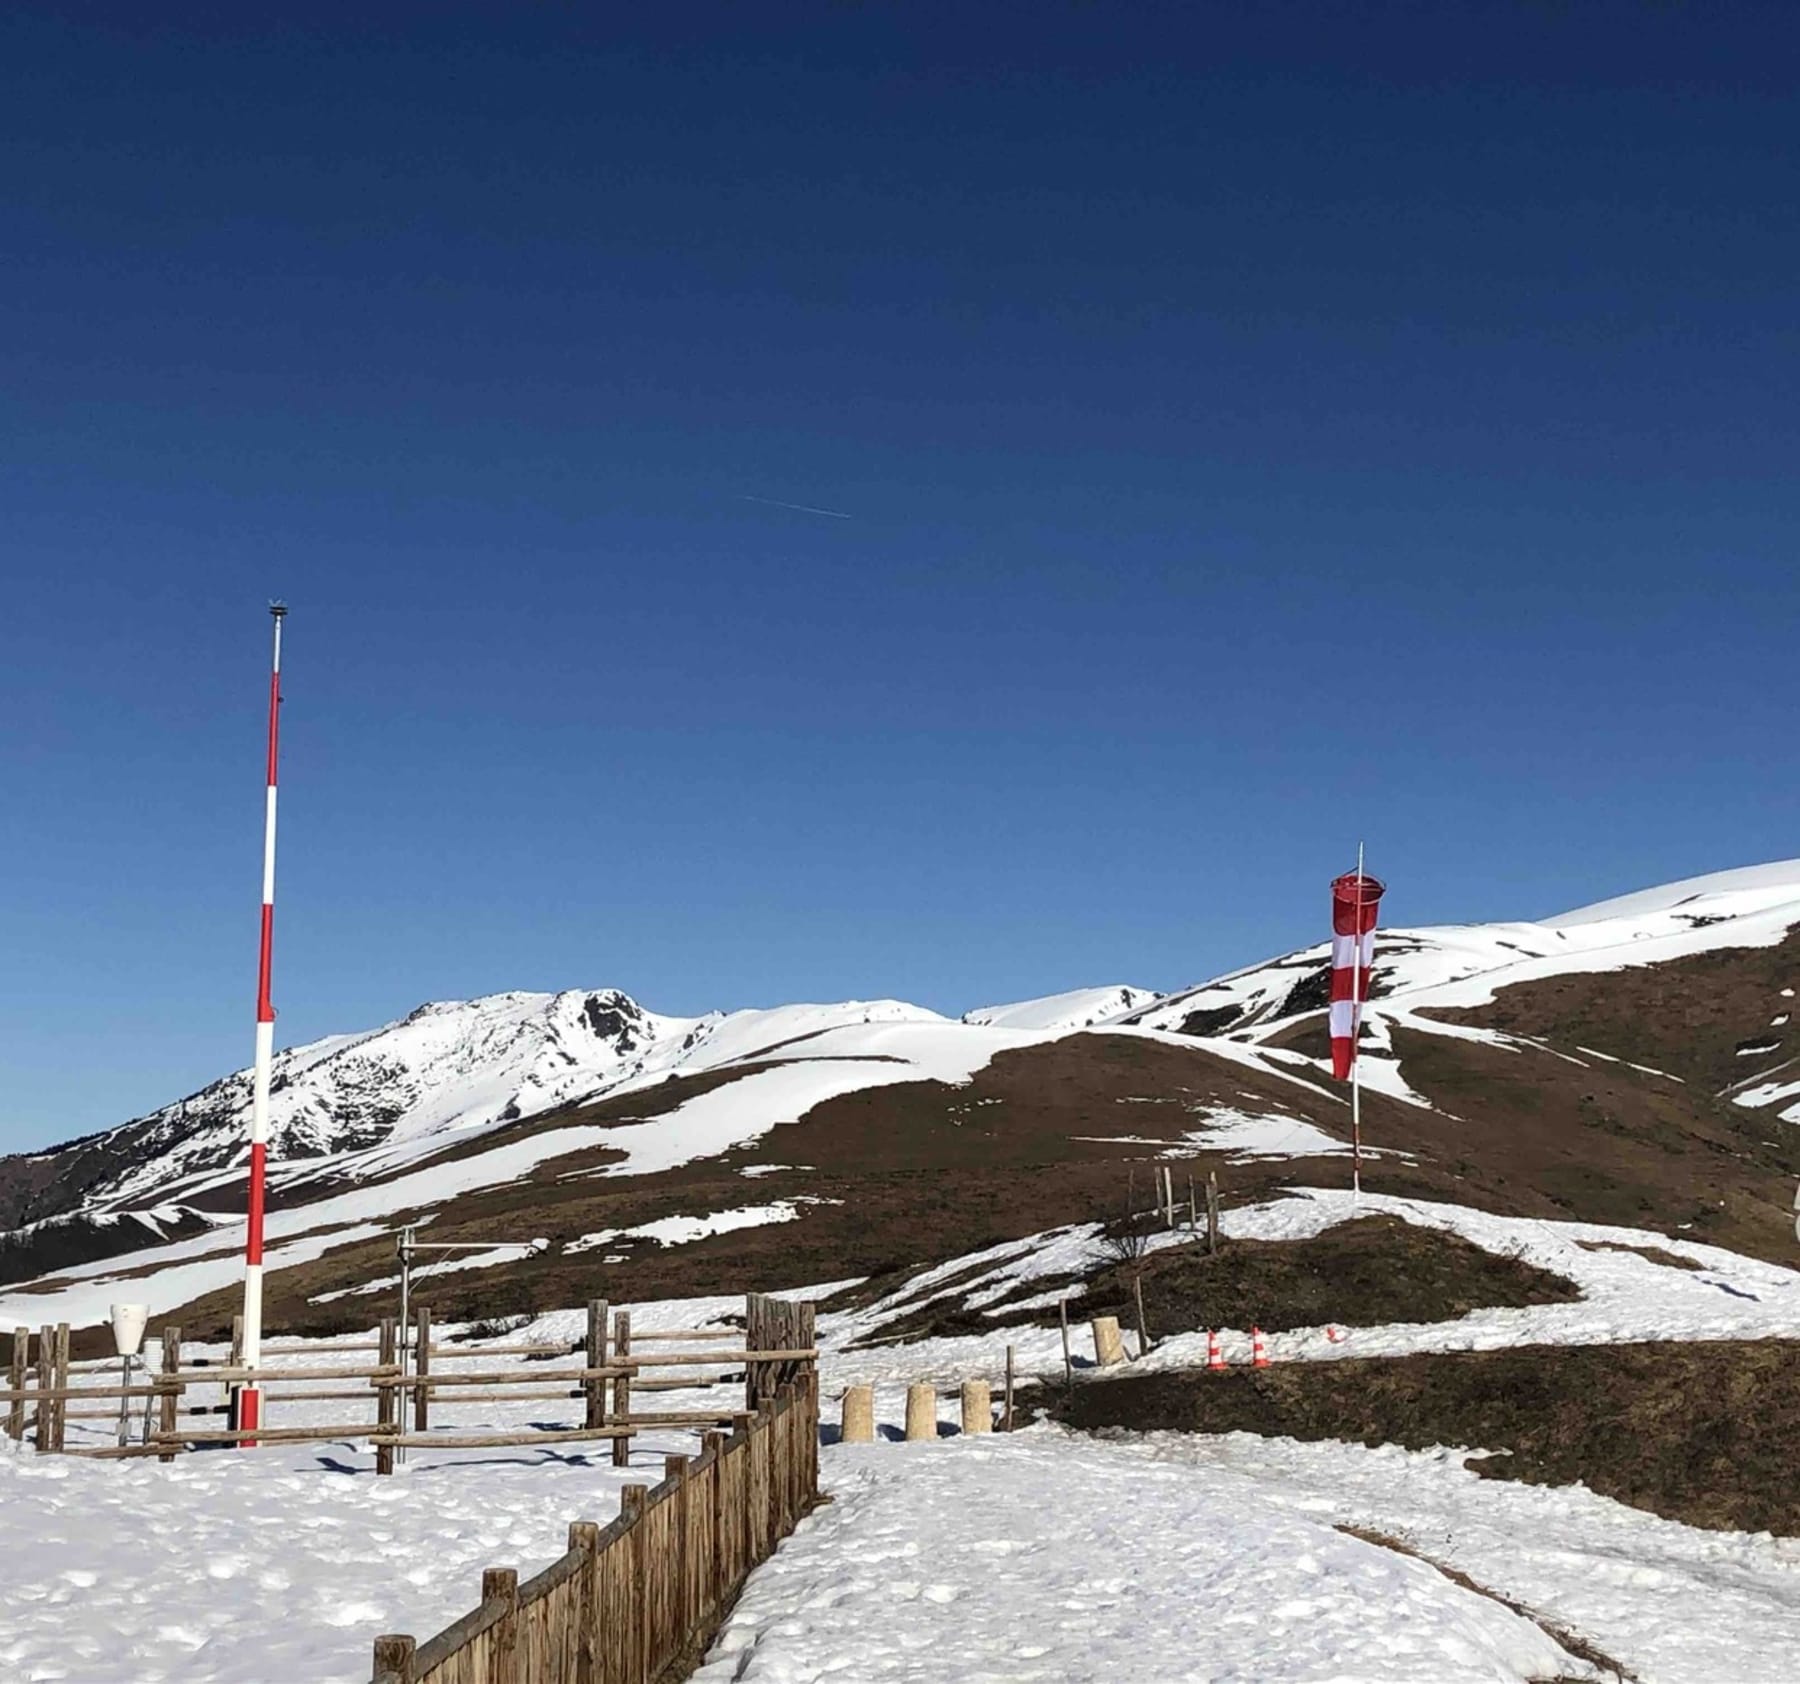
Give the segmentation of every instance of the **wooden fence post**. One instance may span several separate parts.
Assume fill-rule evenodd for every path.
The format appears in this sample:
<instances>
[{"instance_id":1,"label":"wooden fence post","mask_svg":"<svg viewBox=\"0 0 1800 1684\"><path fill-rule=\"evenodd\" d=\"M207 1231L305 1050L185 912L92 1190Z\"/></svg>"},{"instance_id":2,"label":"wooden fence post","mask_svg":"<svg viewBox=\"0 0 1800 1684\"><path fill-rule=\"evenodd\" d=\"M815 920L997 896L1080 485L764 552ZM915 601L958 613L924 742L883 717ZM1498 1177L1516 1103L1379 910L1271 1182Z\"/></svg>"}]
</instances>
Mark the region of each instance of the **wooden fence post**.
<instances>
[{"instance_id":1,"label":"wooden fence post","mask_svg":"<svg viewBox=\"0 0 1800 1684\"><path fill-rule=\"evenodd\" d=\"M648 1638L648 1558L643 1520L647 1504L648 1488L640 1483L623 1486L620 1494L621 1514L631 1522L631 1578L627 1590L629 1622L627 1631L612 1636L611 1642L622 1645L625 1659L624 1677L632 1684L648 1684L652 1675Z\"/></svg>"},{"instance_id":2,"label":"wooden fence post","mask_svg":"<svg viewBox=\"0 0 1800 1684\"><path fill-rule=\"evenodd\" d=\"M710 1489L710 1508L706 1523L710 1526L712 1535L711 1555L713 1568L708 1601L715 1604L722 1600L734 1583L729 1514L731 1480L735 1462L729 1435L718 1431L709 1431L702 1438L704 1453L714 1459L714 1473Z\"/></svg>"},{"instance_id":3,"label":"wooden fence post","mask_svg":"<svg viewBox=\"0 0 1800 1684\"><path fill-rule=\"evenodd\" d=\"M587 1308L586 1366L591 1369L607 1366L608 1342L607 1325L609 1306L605 1299L589 1300ZM585 1428L594 1429L606 1426L606 1382L604 1378L589 1378L585 1383Z\"/></svg>"},{"instance_id":4,"label":"wooden fence post","mask_svg":"<svg viewBox=\"0 0 1800 1684\"><path fill-rule=\"evenodd\" d=\"M399 1423L400 1388L382 1382L386 1376L375 1381L377 1409L376 1430L378 1434L392 1433ZM397 1323L394 1317L385 1317L379 1322L379 1367L392 1370L397 1361ZM378 1438L375 1450L377 1475L391 1475L394 1468L394 1447L389 1439Z\"/></svg>"},{"instance_id":5,"label":"wooden fence post","mask_svg":"<svg viewBox=\"0 0 1800 1684\"><path fill-rule=\"evenodd\" d=\"M1062 1343L1065 1368L1065 1385L1068 1390L1073 1390L1073 1369L1068 1318L1068 1301L1066 1297L1059 1301L1059 1307Z\"/></svg>"},{"instance_id":6,"label":"wooden fence post","mask_svg":"<svg viewBox=\"0 0 1800 1684\"><path fill-rule=\"evenodd\" d=\"M181 1366L181 1333L180 1328L166 1325L162 1330L162 1371L155 1382L160 1402L158 1428L161 1433L173 1435L178 1429L178 1411L183 1388L178 1378ZM175 1459L175 1446L171 1441L160 1453L159 1460L166 1463Z\"/></svg>"},{"instance_id":7,"label":"wooden fence post","mask_svg":"<svg viewBox=\"0 0 1800 1684\"><path fill-rule=\"evenodd\" d=\"M674 1624L676 1628L676 1649L680 1647L698 1622L699 1612L695 1605L691 1573L691 1559L694 1552L690 1534L691 1461L687 1455L668 1454L664 1459L664 1480L674 1482L677 1488L674 1497L666 1500L674 1505L671 1543L673 1547Z\"/></svg>"},{"instance_id":8,"label":"wooden fence post","mask_svg":"<svg viewBox=\"0 0 1800 1684\"><path fill-rule=\"evenodd\" d=\"M575 1638L576 1672L574 1684L600 1684L599 1656L600 1648L600 1632L598 1562L599 1527L596 1523L577 1521L570 1524L567 1544L571 1551L579 1551L584 1555L579 1578L579 1599Z\"/></svg>"},{"instance_id":9,"label":"wooden fence post","mask_svg":"<svg viewBox=\"0 0 1800 1684\"><path fill-rule=\"evenodd\" d=\"M373 1648L373 1676L377 1684L414 1684L414 1661L416 1642L411 1635L389 1634L375 1638Z\"/></svg>"},{"instance_id":10,"label":"wooden fence post","mask_svg":"<svg viewBox=\"0 0 1800 1684\"><path fill-rule=\"evenodd\" d=\"M622 1428L628 1427L631 1402L630 1368L626 1362L631 1353L631 1317L629 1311L621 1310L616 1313L614 1328L614 1354L623 1366L613 1382L613 1412L616 1424ZM620 1467L630 1466L630 1437L628 1433L613 1439L613 1465Z\"/></svg>"},{"instance_id":11,"label":"wooden fence post","mask_svg":"<svg viewBox=\"0 0 1800 1684\"><path fill-rule=\"evenodd\" d=\"M518 1578L516 1570L509 1568L489 1568L484 1571L481 1590L482 1603L499 1599L508 1605L495 1629L496 1636L493 1651L494 1666L488 1684L537 1684L518 1677Z\"/></svg>"},{"instance_id":12,"label":"wooden fence post","mask_svg":"<svg viewBox=\"0 0 1800 1684\"><path fill-rule=\"evenodd\" d=\"M1140 1359L1152 1346L1147 1330L1142 1291L1141 1272L1133 1271L1133 1288L1137 1322L1137 1329Z\"/></svg>"},{"instance_id":13,"label":"wooden fence post","mask_svg":"<svg viewBox=\"0 0 1800 1684\"><path fill-rule=\"evenodd\" d=\"M430 1368L430 1348L432 1329L432 1319L429 1307L419 1306L415 1313L415 1346L413 1414L413 1428L416 1433L423 1434L429 1431L430 1389L426 1382Z\"/></svg>"},{"instance_id":14,"label":"wooden fence post","mask_svg":"<svg viewBox=\"0 0 1800 1684\"><path fill-rule=\"evenodd\" d=\"M1220 1247L1220 1216L1217 1171L1209 1171L1206 1188L1208 1253L1217 1253Z\"/></svg>"},{"instance_id":15,"label":"wooden fence post","mask_svg":"<svg viewBox=\"0 0 1800 1684\"><path fill-rule=\"evenodd\" d=\"M47 1395L54 1385L54 1330L48 1323L39 1328L37 1339L36 1383L39 1394L35 1415L34 1446L38 1454L48 1453L53 1447L53 1422Z\"/></svg>"},{"instance_id":16,"label":"wooden fence post","mask_svg":"<svg viewBox=\"0 0 1800 1684\"><path fill-rule=\"evenodd\" d=\"M1013 1408L1015 1369L1015 1347L1009 1344L1006 1348L1003 1419L1001 1430L1006 1433L1013 1432Z\"/></svg>"},{"instance_id":17,"label":"wooden fence post","mask_svg":"<svg viewBox=\"0 0 1800 1684\"><path fill-rule=\"evenodd\" d=\"M70 1351L70 1327L68 1323L58 1323L56 1331L56 1343L54 1369L54 1385L60 1395L69 1389ZM68 1403L65 1396L59 1395L55 1401L53 1414L54 1426L53 1449L59 1453L64 1452Z\"/></svg>"},{"instance_id":18,"label":"wooden fence post","mask_svg":"<svg viewBox=\"0 0 1800 1684\"><path fill-rule=\"evenodd\" d=\"M19 1327L14 1330L8 1387L16 1394L24 1391L28 1372L30 1333L29 1328ZM8 1436L17 1443L23 1439L25 1420L25 1399L16 1396L10 1406L6 1430Z\"/></svg>"}]
</instances>

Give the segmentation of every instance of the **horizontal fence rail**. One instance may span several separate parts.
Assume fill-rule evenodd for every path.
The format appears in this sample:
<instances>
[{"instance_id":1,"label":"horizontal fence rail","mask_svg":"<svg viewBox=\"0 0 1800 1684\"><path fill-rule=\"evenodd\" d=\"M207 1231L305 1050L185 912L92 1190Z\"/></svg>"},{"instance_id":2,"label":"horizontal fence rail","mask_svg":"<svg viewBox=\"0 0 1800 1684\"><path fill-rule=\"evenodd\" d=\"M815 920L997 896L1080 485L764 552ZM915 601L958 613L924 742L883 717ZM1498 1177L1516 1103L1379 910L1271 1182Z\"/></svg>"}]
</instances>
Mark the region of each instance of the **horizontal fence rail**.
<instances>
[{"instance_id":1,"label":"horizontal fence rail","mask_svg":"<svg viewBox=\"0 0 1800 1684\"><path fill-rule=\"evenodd\" d=\"M29 1434L37 1451L106 1459L154 1456L166 1462L197 1449L365 1439L374 1447L377 1473L389 1473L408 1450L550 1445L591 1440L611 1442L614 1465L628 1466L633 1438L643 1429L729 1429L745 1421L775 1389L814 1365L811 1313L757 1312L754 1296L743 1336L724 1328L632 1330L630 1311L590 1302L586 1338L489 1346L434 1341L430 1309L420 1308L410 1329L384 1320L373 1339L270 1344L255 1369L242 1364L240 1336L228 1356L202 1356L185 1349L179 1327L162 1327L146 1358L69 1360L69 1327L17 1328L0 1393L0 1430L17 1442ZM564 1425L434 1429L432 1411L485 1405L564 1401L574 1417ZM269 1407L360 1401L369 1404L369 1418L353 1421L345 1409L323 1423L268 1421ZM245 1384L264 1388L265 1420L254 1432L236 1428L236 1397ZM118 1443L67 1443L68 1421L118 1421ZM635 1393L693 1393L697 1408L634 1399ZM704 1394L726 1384L742 1386L741 1399L711 1403ZM268 1360L302 1355L324 1360L312 1367ZM190 1401L210 1389L219 1402Z\"/></svg>"}]
</instances>

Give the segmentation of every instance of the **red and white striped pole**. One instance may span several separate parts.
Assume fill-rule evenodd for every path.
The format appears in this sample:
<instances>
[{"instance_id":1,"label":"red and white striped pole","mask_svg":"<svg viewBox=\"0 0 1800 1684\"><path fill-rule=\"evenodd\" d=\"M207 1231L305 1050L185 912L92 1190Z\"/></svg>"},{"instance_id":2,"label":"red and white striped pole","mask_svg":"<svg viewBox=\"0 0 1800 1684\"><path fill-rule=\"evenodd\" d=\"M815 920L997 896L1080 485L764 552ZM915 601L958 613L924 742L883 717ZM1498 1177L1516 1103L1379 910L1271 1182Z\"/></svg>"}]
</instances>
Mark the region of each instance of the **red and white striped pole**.
<instances>
[{"instance_id":1,"label":"red and white striped pole","mask_svg":"<svg viewBox=\"0 0 1800 1684\"><path fill-rule=\"evenodd\" d=\"M264 853L250 1151L247 1239L243 1312L242 1363L252 1372L260 1367L266 1150L275 1011L271 1001L272 946L277 803L277 770L281 689L280 666L282 622L287 610L284 604L272 604L273 646L269 708ZM254 1383L238 1390L237 1429L252 1432L260 1425L260 1390Z\"/></svg>"}]
</instances>

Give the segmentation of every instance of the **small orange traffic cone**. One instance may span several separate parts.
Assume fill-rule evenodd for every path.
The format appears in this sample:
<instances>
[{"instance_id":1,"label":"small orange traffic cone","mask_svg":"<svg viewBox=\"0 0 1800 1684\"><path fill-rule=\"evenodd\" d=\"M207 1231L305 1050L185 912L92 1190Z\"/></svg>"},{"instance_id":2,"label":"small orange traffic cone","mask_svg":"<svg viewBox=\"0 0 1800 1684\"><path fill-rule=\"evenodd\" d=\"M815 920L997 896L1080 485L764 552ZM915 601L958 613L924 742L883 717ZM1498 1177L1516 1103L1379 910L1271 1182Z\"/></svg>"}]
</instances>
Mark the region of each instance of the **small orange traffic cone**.
<instances>
[{"instance_id":1,"label":"small orange traffic cone","mask_svg":"<svg viewBox=\"0 0 1800 1684\"><path fill-rule=\"evenodd\" d=\"M1256 1368L1266 1368L1270 1365L1262 1332L1259 1327L1252 1326L1252 1351L1253 1355L1252 1366Z\"/></svg>"},{"instance_id":2,"label":"small orange traffic cone","mask_svg":"<svg viewBox=\"0 0 1800 1684\"><path fill-rule=\"evenodd\" d=\"M1209 1330L1208 1359L1207 1366L1209 1371L1225 1371L1228 1366L1224 1360L1217 1330Z\"/></svg>"}]
</instances>

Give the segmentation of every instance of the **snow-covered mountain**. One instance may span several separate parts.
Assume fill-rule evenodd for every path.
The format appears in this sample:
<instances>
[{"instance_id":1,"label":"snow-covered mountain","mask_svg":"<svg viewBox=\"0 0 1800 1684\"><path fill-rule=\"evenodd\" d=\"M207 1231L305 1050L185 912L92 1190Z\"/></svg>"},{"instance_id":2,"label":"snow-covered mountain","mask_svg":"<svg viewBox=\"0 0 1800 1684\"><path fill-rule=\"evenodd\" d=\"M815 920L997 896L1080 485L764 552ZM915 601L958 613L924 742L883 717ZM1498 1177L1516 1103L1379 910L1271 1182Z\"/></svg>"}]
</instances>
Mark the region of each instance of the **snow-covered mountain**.
<instances>
[{"instance_id":1,"label":"snow-covered mountain","mask_svg":"<svg viewBox=\"0 0 1800 1684\"><path fill-rule=\"evenodd\" d=\"M313 1182L388 1173L462 1138L581 1101L736 1062L846 1025L943 1020L940 1015L896 1001L803 1005L677 1019L652 1013L619 990L512 992L467 1001L425 1003L403 1019L365 1033L329 1037L277 1053L271 1083L269 1147L271 1189L278 1191ZM205 1205L212 1192L241 1184L251 1100L251 1071L244 1068L181 1100L71 1148L115 1165L86 1185L81 1203L90 1215L156 1204Z\"/></svg>"},{"instance_id":2,"label":"snow-covered mountain","mask_svg":"<svg viewBox=\"0 0 1800 1684\"><path fill-rule=\"evenodd\" d=\"M1165 996L1120 984L977 1008L957 1020L896 1000L804 1004L683 1018L656 1014L615 988L432 1003L374 1031L330 1037L278 1054L271 1097L271 1264L286 1267L388 1232L398 1212L427 1213L532 1179L548 1202L729 1157L776 1128L858 1095L846 1117L880 1117L883 1135L944 1126L991 1140L988 1119L1028 1133L1072 1097L1079 1110L1041 1152L1083 1151L1115 1129L1078 1096L1120 1091L1100 1067L1130 1067L1125 1099L1202 1117L1221 1151L1223 1107L1277 1159L1332 1151L1338 1096L1322 1078L1328 954L1324 943ZM1753 964L1726 951L1776 948L1800 923L1800 860L1684 881L1533 922L1382 929L1365 1035L1364 1086L1414 1110L1418 1128L1462 1127L1481 1056L1536 1048L1537 1115L1545 1115L1547 1083L1577 1084L1552 1103L1579 1123L1591 1072L1626 1066L1660 1075L1671 1039L1686 1050L1695 1104L1757 1109L1800 1123L1800 1049L1790 1037L1788 951ZM61 1273L93 1280L96 1303L121 1251L177 1275L170 1303L230 1274L233 1237L214 1230L241 1223L251 1077L243 1069L119 1128L30 1157L0 1160L0 1282ZM1625 971L1687 979L1679 963L1713 954L1721 964L1700 983L1624 982ZM954 1094L1002 1055L1013 1061L995 1074L975 1110ZM1428 1067L1460 1059L1453 1097L1441 1099ZM1632 1042L1633 1025L1659 1011L1664 1030ZM1580 995L1585 1017L1563 1022L1558 1001ZM1594 1004L1593 974L1617 974ZM1180 1068L1148 1061L1174 1045ZM1172 1142L1201 1140L1181 1121ZM1695 987L1709 1016L1697 1029Z\"/></svg>"}]
</instances>

